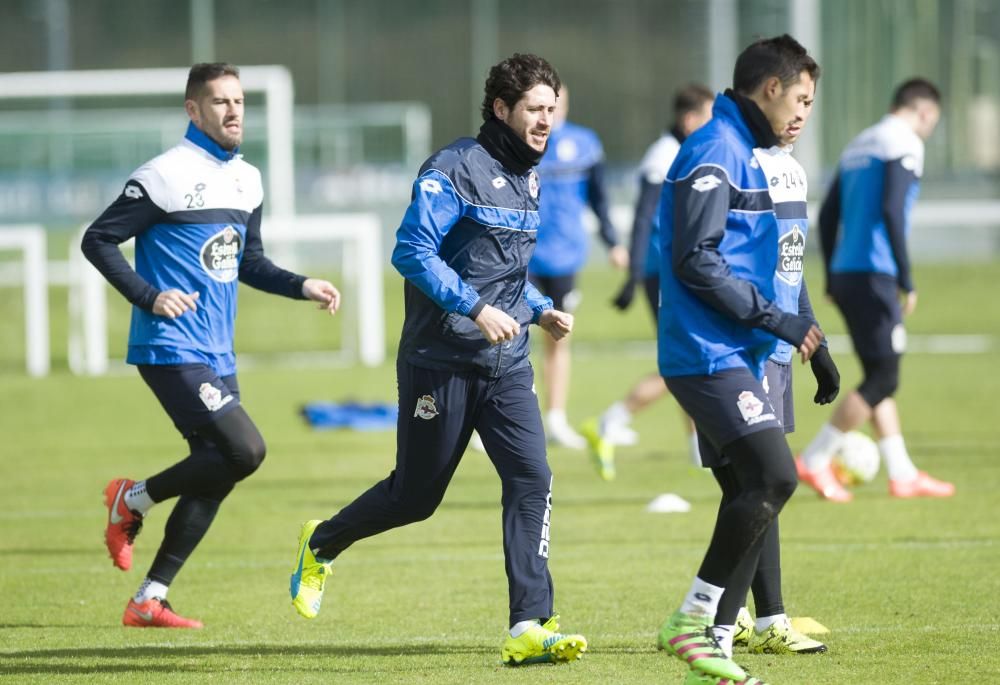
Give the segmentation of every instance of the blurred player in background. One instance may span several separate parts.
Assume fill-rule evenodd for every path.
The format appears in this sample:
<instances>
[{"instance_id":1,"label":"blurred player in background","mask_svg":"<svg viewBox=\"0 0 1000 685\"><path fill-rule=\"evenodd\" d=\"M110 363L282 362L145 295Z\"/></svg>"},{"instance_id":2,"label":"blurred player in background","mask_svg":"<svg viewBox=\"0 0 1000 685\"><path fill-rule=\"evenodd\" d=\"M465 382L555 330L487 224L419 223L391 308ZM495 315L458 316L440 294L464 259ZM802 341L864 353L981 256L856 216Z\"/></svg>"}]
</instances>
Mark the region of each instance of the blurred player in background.
<instances>
[{"instance_id":1,"label":"blurred player in background","mask_svg":"<svg viewBox=\"0 0 1000 685\"><path fill-rule=\"evenodd\" d=\"M888 472L890 494L897 498L953 496L954 484L935 479L915 467L904 443L894 395L898 389L900 360L907 342L903 319L916 309L917 293L911 275L907 244L911 211L916 199L924 164L924 141L930 137L940 117L940 91L929 81L918 78L903 82L895 91L889 113L853 140L842 153L835 179L821 208L820 227L828 291L845 320L865 376L860 385L840 402L829 422L824 425L797 462L800 478L823 498L835 502L849 502L853 495L838 481L831 468L831 460L841 448L846 434L870 419Z\"/></svg>"},{"instance_id":2,"label":"blurred player in background","mask_svg":"<svg viewBox=\"0 0 1000 685\"><path fill-rule=\"evenodd\" d=\"M712 537L701 566L680 608L661 627L658 644L691 666L686 683L716 683L723 679L756 684L719 645L712 631L722 596L744 563L753 569L762 544L796 485L795 468L780 419L768 397L763 372L780 339L789 343L807 362L819 349L824 336L811 317L782 303L784 295L774 287L783 268L790 280L796 265L782 265L783 236L796 234L795 224L805 218L804 178L787 148L797 140L811 112L820 68L799 43L787 35L755 42L739 55L734 69L733 88L715 99L712 120L685 140L664 184L659 210L662 247L658 353L660 370L672 394L696 423L700 442L728 462L733 481L733 497L723 497Z\"/></svg>"},{"instance_id":3,"label":"blurred player in background","mask_svg":"<svg viewBox=\"0 0 1000 685\"><path fill-rule=\"evenodd\" d=\"M571 333L573 316L558 310L527 279L527 269L539 227L538 204L540 189L536 170L551 132L561 82L548 62L538 56L516 54L490 69L481 113L485 122L476 138L460 138L426 160L413 186L412 201L397 231L392 263L405 278L405 316L397 361L399 396L396 466L393 472L326 521L309 521L302 527L290 589L295 609L306 618L316 617L334 560L357 540L430 517L439 505L475 428L502 482L503 543L509 591L509 630L501 650L502 661L510 665L575 660L588 646L582 635L560 635L553 611L553 584L548 568L551 514L551 471L547 463L545 437L529 359L528 328L533 322L557 340Z\"/></svg>"},{"instance_id":4,"label":"blurred player in background","mask_svg":"<svg viewBox=\"0 0 1000 685\"><path fill-rule=\"evenodd\" d=\"M609 260L614 267L624 269L628 264L628 252L619 242L610 218L608 198L604 178L604 153L600 140L594 131L567 121L569 94L565 84L559 94L554 122L547 149L538 167L544 189L540 199L538 241L529 266L529 278L543 294L551 298L557 310L573 312L580 299L576 284L577 275L587 260L590 238L584 228L584 213L588 204L598 219L599 235L609 250ZM570 426L566 413L571 371L570 339L544 338L543 375L545 394L545 429L548 440L562 446L582 450L586 445L584 439Z\"/></svg>"},{"instance_id":5,"label":"blurred player in background","mask_svg":"<svg viewBox=\"0 0 1000 685\"><path fill-rule=\"evenodd\" d=\"M233 340L239 282L288 298L313 300L332 315L339 307L340 293L329 282L300 276L277 267L264 255L260 234L263 194L259 170L244 161L238 151L243 135L244 95L237 67L220 62L192 66L185 91L185 109L191 121L182 142L139 168L128 180L120 197L85 231L82 252L133 306L127 355L189 445L190 455L146 480L113 479L103 492L108 510L106 544L115 566L125 571L131 567L133 542L152 506L176 496L177 501L167 521L163 541L143 583L126 608L122 622L127 626L200 628L201 622L176 615L166 599L168 588L213 521L220 504L237 483L254 472L265 458L265 442L240 402ZM135 237L135 271L124 258L118 244Z\"/></svg>"},{"instance_id":6,"label":"blurred player in background","mask_svg":"<svg viewBox=\"0 0 1000 685\"><path fill-rule=\"evenodd\" d=\"M640 190L635 209L630 244L628 278L613 302L622 311L632 304L636 285L642 285L655 322L658 314L660 249L659 234L655 229L657 209L664 179L683 141L710 119L714 94L706 86L691 84L676 92L673 105L674 123L647 150L640 164ZM653 373L636 382L625 397L611 405L597 418L586 421L580 429L591 451L594 462L602 478L609 480L615 477L614 449L616 445L636 444L638 437L630 427L633 416L669 393L660 373ZM681 412L685 428L689 437L688 445L690 458L695 465L701 465L696 436L691 419ZM654 512L658 508L655 500L650 506Z\"/></svg>"}]
</instances>

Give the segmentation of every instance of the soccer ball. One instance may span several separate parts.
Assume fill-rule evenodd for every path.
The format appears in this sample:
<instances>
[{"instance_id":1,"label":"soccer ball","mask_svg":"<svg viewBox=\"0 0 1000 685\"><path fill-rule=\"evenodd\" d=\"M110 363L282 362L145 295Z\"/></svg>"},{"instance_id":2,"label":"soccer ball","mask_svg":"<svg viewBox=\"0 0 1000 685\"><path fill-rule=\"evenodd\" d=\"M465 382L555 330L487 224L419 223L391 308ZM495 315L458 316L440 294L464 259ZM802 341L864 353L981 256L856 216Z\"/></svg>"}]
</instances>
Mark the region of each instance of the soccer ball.
<instances>
[{"instance_id":1,"label":"soccer ball","mask_svg":"<svg viewBox=\"0 0 1000 685\"><path fill-rule=\"evenodd\" d=\"M851 431L846 434L839 453L834 456L831 465L835 474L842 485L851 486L871 482L878 473L880 458L878 447L874 441L864 434L856 431Z\"/></svg>"}]
</instances>

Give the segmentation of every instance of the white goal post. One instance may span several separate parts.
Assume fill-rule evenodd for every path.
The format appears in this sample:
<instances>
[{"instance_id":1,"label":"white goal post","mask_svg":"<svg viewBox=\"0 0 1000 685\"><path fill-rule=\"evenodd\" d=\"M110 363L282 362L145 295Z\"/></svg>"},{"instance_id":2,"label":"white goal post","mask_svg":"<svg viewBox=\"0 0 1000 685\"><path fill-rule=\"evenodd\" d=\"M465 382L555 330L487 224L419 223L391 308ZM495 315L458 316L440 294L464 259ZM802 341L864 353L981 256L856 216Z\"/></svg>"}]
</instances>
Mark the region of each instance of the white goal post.
<instances>
[{"instance_id":1,"label":"white goal post","mask_svg":"<svg viewBox=\"0 0 1000 685\"><path fill-rule=\"evenodd\" d=\"M348 293L355 300L342 305L340 316L349 311L355 314L354 330L359 361L367 366L378 366L385 360L385 334L381 240L381 223L377 215L368 213L322 215L300 215L292 217L270 217L265 220L262 235L266 254L269 247L330 243L343 245L341 277L349 283ZM109 371L108 340L107 288L105 279L83 256L81 250L72 250L70 259L69 340L69 364L72 372L84 375L103 375ZM344 325L344 337L351 335L351 329ZM290 349L288 357L303 356ZM317 355L305 355L314 363ZM131 248L133 241L129 240L123 247Z\"/></svg>"},{"instance_id":2,"label":"white goal post","mask_svg":"<svg viewBox=\"0 0 1000 685\"><path fill-rule=\"evenodd\" d=\"M44 228L37 225L0 225L0 251L19 250L22 254L20 274L24 301L26 366L28 374L34 377L46 376L50 369L48 290L46 235Z\"/></svg>"}]
</instances>

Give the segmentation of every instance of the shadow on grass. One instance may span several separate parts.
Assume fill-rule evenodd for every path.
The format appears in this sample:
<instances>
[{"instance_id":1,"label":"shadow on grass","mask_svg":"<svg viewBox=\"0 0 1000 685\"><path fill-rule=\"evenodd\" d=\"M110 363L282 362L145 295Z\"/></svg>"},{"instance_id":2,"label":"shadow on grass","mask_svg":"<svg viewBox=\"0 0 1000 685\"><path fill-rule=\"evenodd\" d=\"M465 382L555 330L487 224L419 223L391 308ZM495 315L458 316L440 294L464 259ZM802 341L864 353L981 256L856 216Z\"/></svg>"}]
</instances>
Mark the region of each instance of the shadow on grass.
<instances>
[{"instance_id":1,"label":"shadow on grass","mask_svg":"<svg viewBox=\"0 0 1000 685\"><path fill-rule=\"evenodd\" d=\"M222 645L179 647L140 646L130 647L101 647L25 650L0 655L0 672L6 675L23 674L58 674L62 675L133 672L149 672L150 667L167 668L172 672L206 673L217 672L231 672L235 669L231 658L250 657L281 657L294 659L289 661L261 663L258 668L243 660L238 670L354 672L367 667L354 661L330 662L325 659L344 659L384 657L471 655L490 658L495 654L499 665L499 654L483 645L426 643L393 646L337 645ZM398 671L452 668L454 664L443 661L433 662L422 661L419 665L400 664ZM212 662L191 664L187 660L207 656ZM312 661L299 661L296 657L304 657Z\"/></svg>"}]
</instances>

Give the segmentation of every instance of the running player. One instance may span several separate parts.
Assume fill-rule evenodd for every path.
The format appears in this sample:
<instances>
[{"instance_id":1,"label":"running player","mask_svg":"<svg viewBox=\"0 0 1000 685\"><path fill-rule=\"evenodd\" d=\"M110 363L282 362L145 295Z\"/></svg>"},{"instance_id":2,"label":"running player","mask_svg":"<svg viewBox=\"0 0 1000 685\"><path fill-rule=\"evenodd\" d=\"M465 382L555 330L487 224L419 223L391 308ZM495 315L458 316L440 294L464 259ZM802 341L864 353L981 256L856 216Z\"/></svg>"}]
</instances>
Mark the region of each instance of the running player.
<instances>
[{"instance_id":1,"label":"running player","mask_svg":"<svg viewBox=\"0 0 1000 685\"><path fill-rule=\"evenodd\" d=\"M597 218L600 238L608 248L609 261L617 268L624 269L628 263L628 252L619 242L610 218L608 198L604 178L604 151L595 131L567 121L569 106L569 91L564 84L557 99L557 107L547 150L538 166L538 172L545 189L539 208L540 221L537 246L529 264L529 279L542 293L551 298L557 310L573 312L582 297L576 287L577 275L587 260L590 239L584 228L584 214L588 204ZM566 412L571 372L570 340L544 337L543 380L546 408L544 421L547 439L552 443L575 449L583 449L587 443L570 425Z\"/></svg>"},{"instance_id":2,"label":"running player","mask_svg":"<svg viewBox=\"0 0 1000 685\"><path fill-rule=\"evenodd\" d=\"M115 566L125 571L131 567L134 541L148 512L158 503L177 497L159 550L143 583L127 605L122 622L127 626L199 628L202 622L177 615L166 600L168 587L209 528L223 499L260 465L265 455L265 442L241 404L233 342L238 282L288 298L313 300L332 315L339 308L340 294L332 284L279 269L264 254L260 234L263 194L260 173L238 154L243 135L244 96L237 67L222 63L200 63L190 69L184 105L191 122L181 143L140 167L127 181L120 197L85 231L82 252L133 306L127 359L139 372L190 447L190 454L164 471L138 481L127 478L113 479L103 492L109 515L104 539ZM135 270L124 259L118 244L135 237Z\"/></svg>"},{"instance_id":3,"label":"running player","mask_svg":"<svg viewBox=\"0 0 1000 685\"><path fill-rule=\"evenodd\" d=\"M691 84L677 91L674 98L674 123L646 152L640 164L640 190L635 209L630 243L629 276L614 301L616 307L625 311L631 304L636 286L641 283L655 322L658 310L659 290L660 240L654 225L663 183L683 141L710 119L714 95L706 86ZM669 392L660 373L653 373L637 381L624 398L612 404L598 417L584 422L581 431L589 446L593 460L600 476L608 481L615 477L614 449L616 445L636 444L638 437L630 427L633 416L651 405ZM682 412L685 429L689 435L688 446L690 460L696 465L701 466L696 434L689 418ZM662 502L669 504L671 500L656 498L649 504L649 511L658 511Z\"/></svg>"},{"instance_id":4,"label":"running player","mask_svg":"<svg viewBox=\"0 0 1000 685\"><path fill-rule=\"evenodd\" d=\"M546 149L561 82L548 61L534 55L516 54L490 69L481 113L485 122L476 138L461 138L432 155L423 165L413 187L412 200L398 230L392 262L405 279L405 316L397 361L399 413L395 470L327 521L307 521L301 531L290 587L294 607L306 619L318 615L327 578L337 557L358 540L430 517L441 501L475 428L502 482L503 543L509 591L509 629L500 654L507 665L575 660L587 649L583 636L560 634L553 612L553 583L548 569L552 512L551 473L546 457L544 433L529 360L528 327L533 322L557 340L571 333L573 316L558 310L527 281L527 268L538 230L539 179L534 169Z\"/></svg>"},{"instance_id":5,"label":"running player","mask_svg":"<svg viewBox=\"0 0 1000 685\"><path fill-rule=\"evenodd\" d=\"M912 279L906 239L924 165L924 141L930 137L940 117L940 92L926 79L915 78L902 83L895 91L889 113L853 140L843 152L835 179L822 207L820 217L821 240L827 272L827 289L844 318L865 375L860 386L845 397L797 462L800 479L828 501L849 502L853 495L835 478L830 464L848 432L870 420L889 476L889 493L896 498L953 496L954 484L933 478L914 466L905 444L894 396L898 388L900 362L907 341L903 319L915 311L918 294Z\"/></svg>"}]
</instances>

